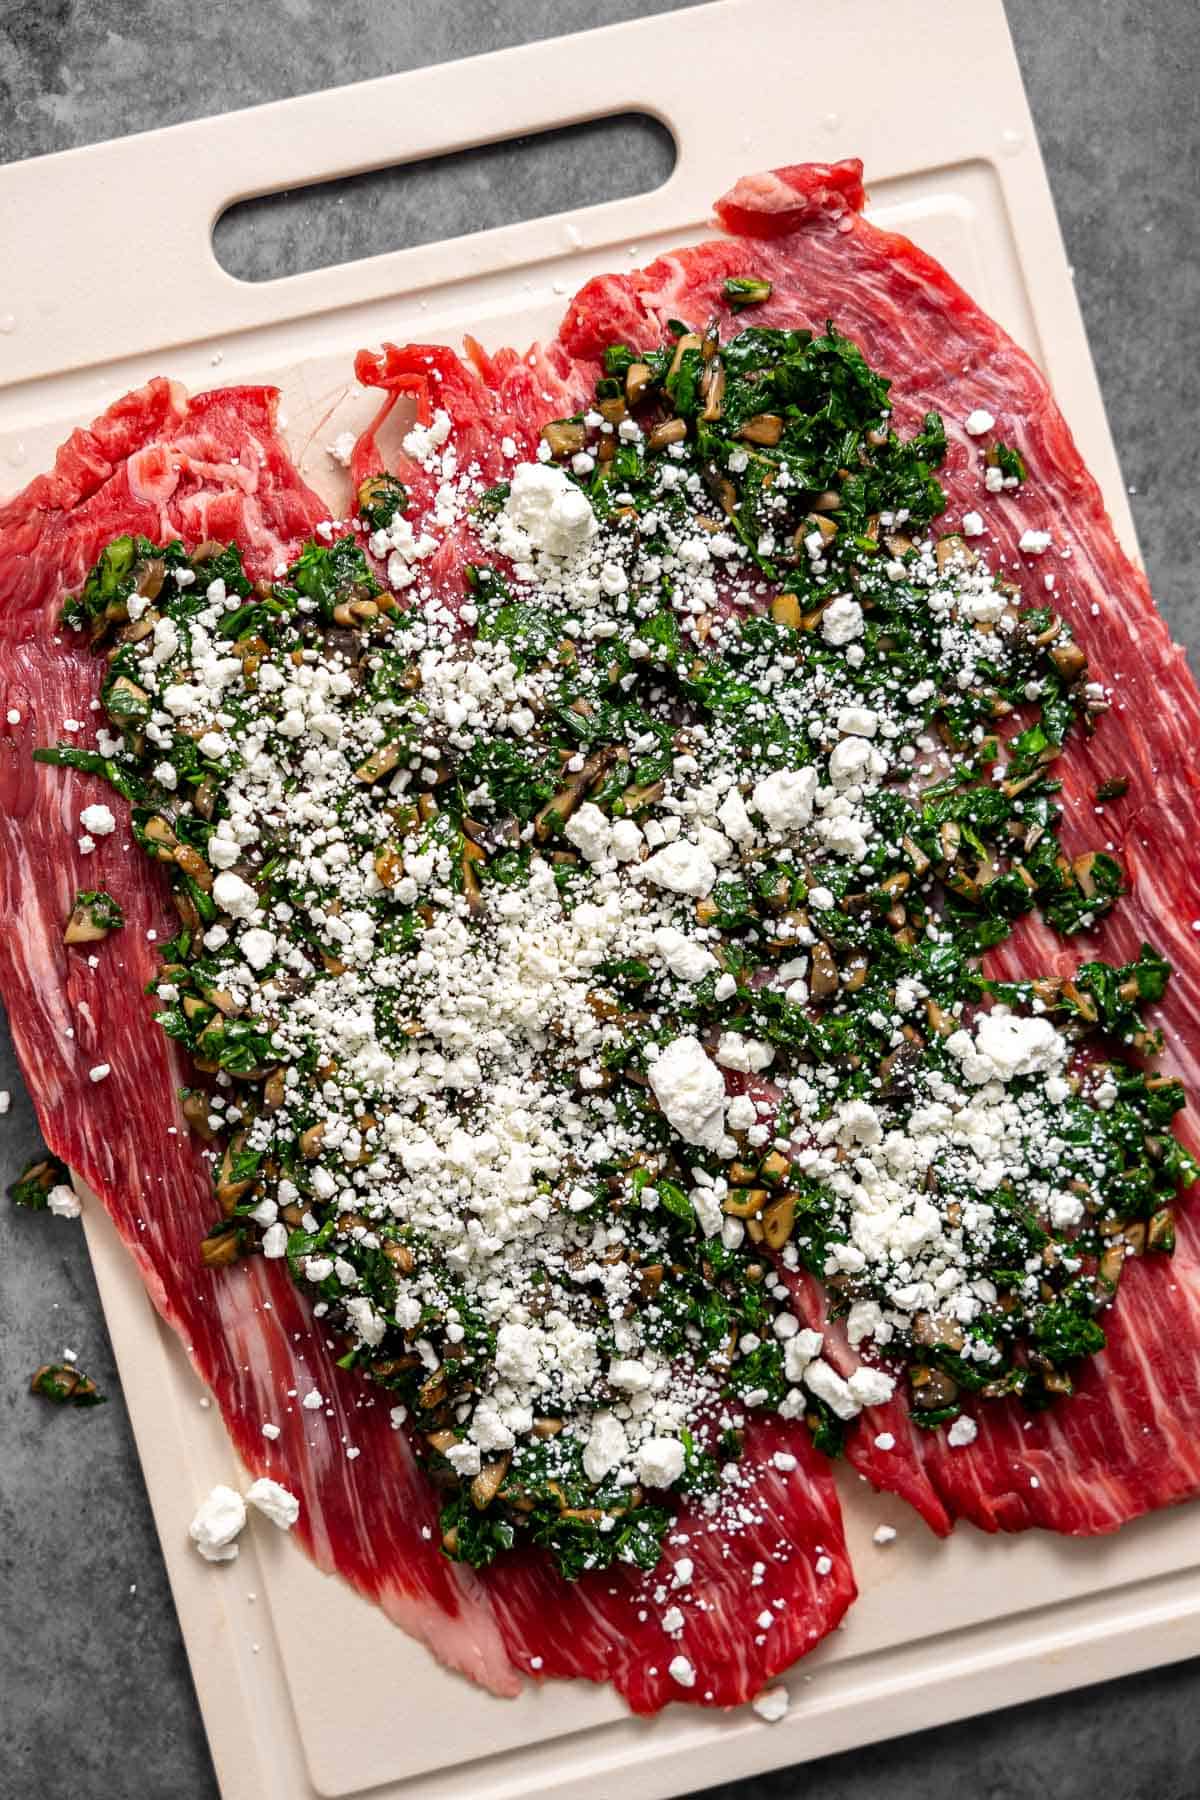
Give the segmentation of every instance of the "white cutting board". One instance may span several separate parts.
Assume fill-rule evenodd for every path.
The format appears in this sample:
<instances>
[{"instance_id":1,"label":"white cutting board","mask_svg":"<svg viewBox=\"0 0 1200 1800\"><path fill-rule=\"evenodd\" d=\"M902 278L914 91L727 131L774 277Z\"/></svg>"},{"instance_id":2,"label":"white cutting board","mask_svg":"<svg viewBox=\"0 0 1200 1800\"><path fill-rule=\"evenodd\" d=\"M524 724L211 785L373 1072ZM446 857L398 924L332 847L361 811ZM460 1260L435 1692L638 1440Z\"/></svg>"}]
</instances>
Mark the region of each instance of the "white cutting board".
<instances>
[{"instance_id":1,"label":"white cutting board","mask_svg":"<svg viewBox=\"0 0 1200 1800\"><path fill-rule=\"evenodd\" d=\"M45 463L66 432L151 373L170 373L196 389L227 380L276 380L284 390L290 442L308 478L336 504L342 497L323 446L370 415L375 401L348 390L351 353L384 337L524 343L555 330L565 288L706 233L710 204L740 173L785 162L862 155L876 215L935 254L1045 366L1130 549L1131 522L1000 1L947 10L920 0L860 0L834 9L804 0L720 0L719 4L395 77L0 169L0 228L23 252L0 272L0 487L17 485ZM654 1721L633 1720L609 1690L552 1684L505 1703L448 1674L343 1584L321 1576L281 1534L252 1530L235 1566L202 1565L184 1536L198 1496L238 1471L224 1431L172 1336L159 1323L101 1207L86 1208L88 1238L225 1800L419 1800L575 1800L580 1793L650 1800L1190 1655L1200 1648L1198 1516L1187 1509L1136 1523L1114 1539L1075 1543L1036 1533L990 1541L966 1526L941 1545L907 1509L841 1472L849 1539L863 1593L846 1625L791 1674L792 1710L781 1725L675 1705ZM211 223L233 199L630 109L654 113L674 132L679 162L666 185L639 197L255 286L226 276L211 254ZM870 1540L885 1520L900 1532L886 1551ZM863 70L885 71L888 104Z\"/></svg>"}]
</instances>

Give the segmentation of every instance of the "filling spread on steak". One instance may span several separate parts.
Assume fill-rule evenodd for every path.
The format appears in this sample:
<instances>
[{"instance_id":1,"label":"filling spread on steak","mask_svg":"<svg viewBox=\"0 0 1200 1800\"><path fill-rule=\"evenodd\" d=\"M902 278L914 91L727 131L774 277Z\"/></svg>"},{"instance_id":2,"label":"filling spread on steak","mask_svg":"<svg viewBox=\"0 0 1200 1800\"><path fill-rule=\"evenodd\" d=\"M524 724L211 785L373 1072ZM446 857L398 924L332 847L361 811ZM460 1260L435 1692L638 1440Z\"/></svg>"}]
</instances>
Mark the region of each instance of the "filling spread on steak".
<instances>
[{"instance_id":1,"label":"filling spread on steak","mask_svg":"<svg viewBox=\"0 0 1200 1800\"><path fill-rule=\"evenodd\" d=\"M534 460L509 443L501 482L461 455L445 410L409 431L403 449L436 487L434 507L416 521L394 476L364 480L353 520L329 523L273 581L248 582L236 547L115 539L63 614L107 659L99 747L40 754L105 774L132 802L135 840L169 870L183 929L162 951L158 1020L202 1075L183 1111L211 1151L220 1217L200 1248L210 1268L253 1254L287 1262L357 1367L386 1388L443 1495L443 1549L478 1566L531 1539L571 1578L619 1560L654 1569L682 1493L726 1539L737 1535L753 1489L739 1468L748 1413L770 1408L832 1454L906 1383L913 1421L970 1445L979 1404L1014 1396L1035 1410L1070 1392L1128 1258L1173 1248L1172 1198L1193 1164L1169 1130L1183 1090L1144 1065L1159 1043L1140 1007L1163 996L1169 965L1154 952L1013 983L985 979L980 957L1034 909L1064 938L1095 925L1121 893L1121 868L1101 845L1068 859L1059 845L1056 763L1073 728L1091 732L1109 702L1063 618L981 554L990 496L1030 478L982 408L963 422L978 447L981 509L947 519L940 415L906 435L893 428L890 384L841 333L712 324L700 333L677 323L654 351L610 344L590 407L544 425ZM823 1283L860 1365L843 1374L793 1303L801 1271ZM454 604L424 576L448 536L469 523L479 547ZM769 283L731 280L726 296L741 311L769 299Z\"/></svg>"},{"instance_id":2,"label":"filling spread on steak","mask_svg":"<svg viewBox=\"0 0 1200 1800\"><path fill-rule=\"evenodd\" d=\"M787 168L742 181L716 208L726 234L583 287L551 343L525 352L387 345L355 362L380 411L351 446L354 516L332 522L279 439L274 390L236 387L193 397L161 378L116 402L0 512L0 984L48 1146L95 1190L216 1401L247 1469L296 1496L296 1537L450 1665L505 1695L527 1674L611 1681L635 1709L787 1699L765 1685L836 1626L854 1595L828 1448L931 1525L1100 1532L1200 1488L1200 1288L1194 1209L1171 1203L1197 1139L1176 1076L1200 1081L1194 763L1200 698L1035 366L927 255L865 219L858 163ZM380 449L398 404L419 417L398 454ZM27 1184L36 1205L59 1179L50 1163Z\"/></svg>"}]
</instances>

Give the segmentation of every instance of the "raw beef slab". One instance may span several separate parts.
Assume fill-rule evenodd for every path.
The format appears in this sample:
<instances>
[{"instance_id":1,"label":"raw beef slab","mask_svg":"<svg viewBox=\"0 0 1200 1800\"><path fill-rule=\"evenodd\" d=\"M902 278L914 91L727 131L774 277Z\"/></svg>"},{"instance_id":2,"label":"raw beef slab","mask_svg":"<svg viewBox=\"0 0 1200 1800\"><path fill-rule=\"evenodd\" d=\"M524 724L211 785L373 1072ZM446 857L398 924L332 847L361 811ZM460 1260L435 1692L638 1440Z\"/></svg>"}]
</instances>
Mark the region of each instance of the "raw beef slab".
<instances>
[{"instance_id":1,"label":"raw beef slab","mask_svg":"<svg viewBox=\"0 0 1200 1800\"><path fill-rule=\"evenodd\" d=\"M592 365L614 337L641 348L659 343L671 317L701 328L712 315L731 325L721 286L729 275L763 275L774 284L771 300L748 315L757 325L822 327L829 317L894 384L897 428L915 429L930 408L944 415L951 447L941 477L949 503L940 528L953 531L966 511L982 511L988 532L976 545L1038 604L1052 603L1090 654L1090 675L1111 689L1112 709L1090 741L1075 737L1054 772L1063 778L1064 846L1069 855L1108 844L1125 866L1129 892L1095 934L1066 942L1030 919L989 959L988 972L1005 978L1069 972L1090 955L1129 960L1148 939L1176 968L1159 1019L1168 1040L1164 1064L1194 1089L1200 1084L1200 865L1196 852L1200 693L1153 603L1145 577L1121 551L1097 488L1037 367L929 256L864 219L861 163L787 168L741 181L716 207L730 237L661 258L641 272L593 280L571 303L560 338L572 355ZM1105 1317L1109 1349L1089 1366L1073 1400L1033 1419L1015 1401L980 1407L978 1441L959 1450L911 1425L902 1400L875 1411L851 1439L850 1459L874 1484L909 1498L939 1532L961 1515L989 1531L1037 1526L1078 1534L1112 1530L1135 1515L1193 1496L1200 1487L1200 1227L1195 1204L1181 1210L1174 1262L1136 1262L1127 1268L1117 1304ZM984 493L981 448L962 424L979 407L995 416L995 436L1022 451L1030 477L1015 493ZM1129 794L1096 814L1095 788L1114 774L1129 778ZM1026 530L1050 532L1053 547L1036 557L1017 548ZM817 1284L805 1283L811 1320L824 1322ZM1194 1113L1188 1113L1180 1133L1195 1151L1199 1142ZM874 1438L890 1431L896 1447L881 1452ZM856 1360L842 1342L843 1367Z\"/></svg>"},{"instance_id":2,"label":"raw beef slab","mask_svg":"<svg viewBox=\"0 0 1200 1800\"><path fill-rule=\"evenodd\" d=\"M524 1554L482 1577L440 1554L436 1502L380 1392L343 1370L282 1263L255 1258L226 1271L199 1268L197 1244L214 1217L209 1173L177 1107L187 1072L157 1025L143 991L157 965L149 930L164 939L174 931L165 889L128 836L128 808L94 779L33 763L32 748L66 737L90 744L102 662L56 624L58 609L111 537L126 530L194 545L209 536L240 543L251 576L271 576L329 511L300 480L275 431L273 389L226 390L191 401L177 386L156 380L66 443L53 470L0 510L0 692L21 720L0 730L0 986L47 1143L98 1193L136 1259L152 1298L216 1397L240 1455L254 1475L272 1475L301 1497L299 1533L320 1567L341 1573L445 1662L501 1695L519 1692L522 1672L612 1681L636 1711L653 1711L673 1698L726 1706L747 1700L834 1627L854 1595L831 1470L800 1426L764 1421L749 1433L745 1468L753 1473L745 1529L727 1542L684 1512L672 1536L671 1555L692 1560L687 1648L701 1674L694 1689L681 1688L667 1671L680 1646L662 1630L649 1576L622 1568L566 1585L541 1554ZM492 430L533 448L549 371L510 356L491 362L479 352L448 401L471 454L495 456ZM77 888L103 886L123 904L127 923L95 959L64 948L60 934ZM80 808L100 797L115 810L119 828L86 857L78 851ZM452 542L443 554L448 591L461 577L462 553ZM458 361L444 351L420 353L426 379L436 357L447 376ZM754 1621L775 1600L782 1603L770 1633ZM770 1459L784 1446L798 1462L786 1475ZM299 1403L314 1388L327 1404L315 1413ZM96 1083L88 1072L105 1061L112 1072Z\"/></svg>"}]
</instances>

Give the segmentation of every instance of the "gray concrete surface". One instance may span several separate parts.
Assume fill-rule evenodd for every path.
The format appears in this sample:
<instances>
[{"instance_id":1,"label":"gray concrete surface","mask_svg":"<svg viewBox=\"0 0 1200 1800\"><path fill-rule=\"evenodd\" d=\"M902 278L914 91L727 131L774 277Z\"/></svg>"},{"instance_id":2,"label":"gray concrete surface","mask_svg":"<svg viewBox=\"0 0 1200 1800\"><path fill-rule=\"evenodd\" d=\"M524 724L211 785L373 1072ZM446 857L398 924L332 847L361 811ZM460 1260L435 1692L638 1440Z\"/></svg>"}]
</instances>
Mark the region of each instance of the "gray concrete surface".
<instances>
[{"instance_id":1,"label":"gray concrete surface","mask_svg":"<svg viewBox=\"0 0 1200 1800\"><path fill-rule=\"evenodd\" d=\"M213 1800L217 1791L79 1227L50 1218L17 1216L0 1206L0 1800ZM1200 414L1196 192L1200 165L1200 55L1193 0L1009 0L1008 8L1155 590L1175 629L1200 657L1196 538L1195 420ZM0 0L0 160L14 160L180 119L669 8L673 0L380 0L216 0L195 9L127 0ZM1067 1800L1192 1800L1200 1790L1200 1665L1198 1661L723 1788L717 1800L869 1800L1023 1799L1048 1792ZM432 170L416 202L403 182L384 177L349 188L322 221L311 225L295 201L227 220L221 255L251 275L303 251L324 262L390 241L415 241L427 216L449 233L488 221L497 189L508 196L508 217L549 210L595 167L594 144L587 134L527 160L509 149L456 171ZM29 1370L67 1345L75 1348L112 1400L94 1413L59 1416L37 1406L24 1391ZM0 1178L6 1183L37 1146L37 1131L5 1038L0 1050L0 1086L14 1091L13 1111L0 1123ZM644 129L604 152L616 186L632 192L666 154L660 136ZM910 103L888 91L885 70L863 70L886 106ZM916 94L914 105L954 104L953 97ZM957 0L941 0L951 30Z\"/></svg>"}]
</instances>

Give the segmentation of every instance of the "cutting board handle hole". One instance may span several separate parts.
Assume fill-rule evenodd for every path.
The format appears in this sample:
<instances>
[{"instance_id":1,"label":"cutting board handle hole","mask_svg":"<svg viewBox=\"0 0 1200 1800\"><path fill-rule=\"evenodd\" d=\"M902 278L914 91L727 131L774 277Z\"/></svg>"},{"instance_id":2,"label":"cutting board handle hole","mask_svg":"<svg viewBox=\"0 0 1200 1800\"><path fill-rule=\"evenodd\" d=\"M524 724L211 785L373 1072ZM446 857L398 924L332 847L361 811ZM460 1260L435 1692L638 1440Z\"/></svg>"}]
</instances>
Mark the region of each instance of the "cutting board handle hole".
<instances>
[{"instance_id":1,"label":"cutting board handle hole","mask_svg":"<svg viewBox=\"0 0 1200 1800\"><path fill-rule=\"evenodd\" d=\"M214 252L224 270L243 281L262 282L649 192L669 179L676 162L676 142L667 127L647 113L626 112L425 159L240 200L220 214L213 231Z\"/></svg>"}]
</instances>

